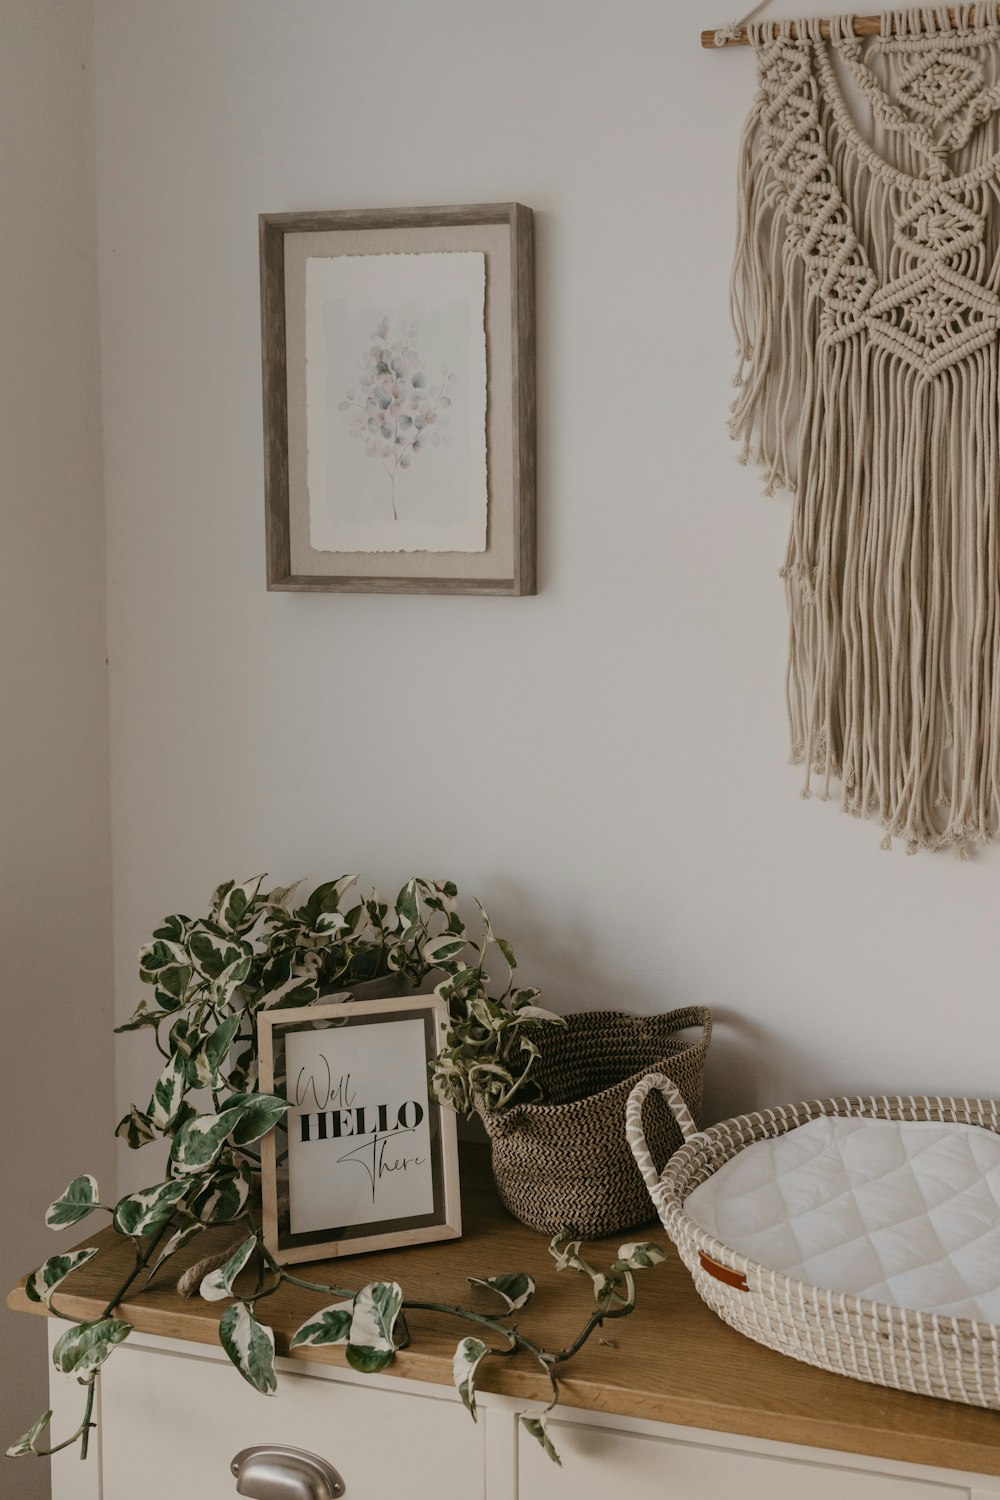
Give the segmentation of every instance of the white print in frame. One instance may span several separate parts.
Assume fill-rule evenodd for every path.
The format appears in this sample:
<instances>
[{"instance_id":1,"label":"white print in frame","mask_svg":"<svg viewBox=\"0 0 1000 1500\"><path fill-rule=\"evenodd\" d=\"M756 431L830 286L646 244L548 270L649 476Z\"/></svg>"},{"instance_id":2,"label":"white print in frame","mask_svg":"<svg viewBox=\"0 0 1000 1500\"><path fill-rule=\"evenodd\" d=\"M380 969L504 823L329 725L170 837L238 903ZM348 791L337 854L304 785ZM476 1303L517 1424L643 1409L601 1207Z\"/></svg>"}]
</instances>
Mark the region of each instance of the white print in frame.
<instances>
[{"instance_id":1,"label":"white print in frame","mask_svg":"<svg viewBox=\"0 0 1000 1500\"><path fill-rule=\"evenodd\" d=\"M305 267L306 425L310 541L315 550L346 553L405 552L483 553L487 543L487 371L485 325L485 255L475 252L359 254L307 258Z\"/></svg>"},{"instance_id":2,"label":"white print in frame","mask_svg":"<svg viewBox=\"0 0 1000 1500\"><path fill-rule=\"evenodd\" d=\"M427 1064L436 1053L447 1015L443 1002L431 995L380 1001L350 1002L263 1013L258 1017L262 1088L288 1100L287 1118L263 1141L262 1172L265 1241L277 1261L284 1263L457 1237L461 1232L455 1116L431 1100Z\"/></svg>"}]
</instances>

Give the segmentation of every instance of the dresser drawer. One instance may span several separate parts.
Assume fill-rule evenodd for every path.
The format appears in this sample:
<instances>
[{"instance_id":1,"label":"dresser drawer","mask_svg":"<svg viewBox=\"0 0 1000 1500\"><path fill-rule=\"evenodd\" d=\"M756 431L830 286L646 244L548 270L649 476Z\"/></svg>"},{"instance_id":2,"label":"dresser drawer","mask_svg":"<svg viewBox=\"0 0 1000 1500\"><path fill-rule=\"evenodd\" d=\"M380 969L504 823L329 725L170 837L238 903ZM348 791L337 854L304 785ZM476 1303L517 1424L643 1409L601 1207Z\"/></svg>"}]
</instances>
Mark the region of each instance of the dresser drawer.
<instances>
[{"instance_id":1,"label":"dresser drawer","mask_svg":"<svg viewBox=\"0 0 1000 1500\"><path fill-rule=\"evenodd\" d=\"M518 1500L648 1500L781 1500L968 1500L971 1491L963 1485L939 1484L832 1465L719 1448L620 1431L596 1425L554 1419L548 1429L563 1463L556 1468L528 1434L520 1434Z\"/></svg>"},{"instance_id":2,"label":"dresser drawer","mask_svg":"<svg viewBox=\"0 0 1000 1500\"><path fill-rule=\"evenodd\" d=\"M475 1425L457 1400L434 1395L432 1387L414 1385L410 1393L329 1378L324 1374L280 1373L276 1397L263 1397L254 1392L227 1362L125 1346L114 1352L101 1376L103 1500L223 1500L237 1493L229 1463L240 1450L258 1444L281 1444L308 1450L332 1462L347 1484L346 1500L382 1500L405 1495L408 1500L482 1500L484 1493L483 1425Z\"/></svg>"}]
</instances>

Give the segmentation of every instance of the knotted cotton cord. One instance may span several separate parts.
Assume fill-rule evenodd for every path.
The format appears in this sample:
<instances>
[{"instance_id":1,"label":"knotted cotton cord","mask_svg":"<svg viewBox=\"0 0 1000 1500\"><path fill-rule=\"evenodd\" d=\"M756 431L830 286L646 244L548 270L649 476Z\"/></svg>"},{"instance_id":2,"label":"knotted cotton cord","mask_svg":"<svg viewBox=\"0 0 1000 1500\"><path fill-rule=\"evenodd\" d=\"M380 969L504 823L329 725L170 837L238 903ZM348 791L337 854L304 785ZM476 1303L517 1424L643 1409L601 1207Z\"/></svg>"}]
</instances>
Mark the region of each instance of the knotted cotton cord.
<instances>
[{"instance_id":1,"label":"knotted cotton cord","mask_svg":"<svg viewBox=\"0 0 1000 1500\"><path fill-rule=\"evenodd\" d=\"M871 68L849 17L834 18L828 45L816 21L749 24L761 82L739 149L740 193L731 303L739 363L731 427L742 457L762 465L766 491L785 486L796 492L784 574L789 614L788 706L793 759L803 765L802 796L828 796L839 779L844 810L882 822L885 848L898 835L910 850L982 843L1000 833L1000 180L1000 88L997 77L997 6L978 3L952 23L944 6L891 12L871 46L895 83L892 91ZM840 91L830 53L835 51L871 108L883 154L860 135Z\"/></svg>"}]
</instances>

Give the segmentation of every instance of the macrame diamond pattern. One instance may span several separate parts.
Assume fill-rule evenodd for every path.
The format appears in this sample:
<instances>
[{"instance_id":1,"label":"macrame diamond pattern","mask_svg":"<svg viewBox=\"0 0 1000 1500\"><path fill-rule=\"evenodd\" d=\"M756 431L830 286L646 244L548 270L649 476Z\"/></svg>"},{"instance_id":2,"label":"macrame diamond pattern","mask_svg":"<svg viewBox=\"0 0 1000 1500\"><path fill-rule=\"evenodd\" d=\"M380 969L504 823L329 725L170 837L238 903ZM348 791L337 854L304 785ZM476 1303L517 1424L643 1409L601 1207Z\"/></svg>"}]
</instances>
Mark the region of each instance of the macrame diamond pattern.
<instances>
[{"instance_id":1,"label":"macrame diamond pattern","mask_svg":"<svg viewBox=\"0 0 1000 1500\"><path fill-rule=\"evenodd\" d=\"M803 259L811 286L824 302L822 333L829 343L864 335L891 351L926 378L935 377L996 337L1000 324L1000 298L955 269L960 257L983 241L984 219L954 186L935 185L917 195L896 222L895 241L915 264L906 274L881 288L855 232L825 149L808 47L781 36L761 49L762 124L778 197L787 222L787 236ZM968 58L929 53L908 71L901 97L909 90L927 118L945 119L983 90L982 67Z\"/></svg>"},{"instance_id":2,"label":"macrame diamond pattern","mask_svg":"<svg viewBox=\"0 0 1000 1500\"><path fill-rule=\"evenodd\" d=\"M743 452L763 466L767 492L784 485L795 492L783 575L789 614L787 693L792 761L804 766L802 795L828 798L837 779L845 812L880 819L885 849L899 836L909 852L953 847L959 854L1000 835L1000 268L1000 87L992 84L1000 38L995 8L981 4L952 22L943 8L901 13L872 45L882 53L877 73L848 16L830 18L830 46L870 107L887 155L879 155L853 122L817 20L750 24L761 84L742 145L740 209L731 302L741 361L730 427Z\"/></svg>"}]
</instances>

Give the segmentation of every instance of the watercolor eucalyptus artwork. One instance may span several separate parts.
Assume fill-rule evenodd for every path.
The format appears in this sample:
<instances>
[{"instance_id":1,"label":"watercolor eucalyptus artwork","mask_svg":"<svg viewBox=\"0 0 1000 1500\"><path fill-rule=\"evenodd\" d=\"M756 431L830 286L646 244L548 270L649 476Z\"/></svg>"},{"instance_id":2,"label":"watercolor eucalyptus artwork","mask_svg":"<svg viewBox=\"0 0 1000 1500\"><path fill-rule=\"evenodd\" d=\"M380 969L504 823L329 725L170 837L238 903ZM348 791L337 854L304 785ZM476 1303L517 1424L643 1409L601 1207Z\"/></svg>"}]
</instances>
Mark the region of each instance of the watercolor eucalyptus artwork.
<instances>
[{"instance_id":1,"label":"watercolor eucalyptus artwork","mask_svg":"<svg viewBox=\"0 0 1000 1500\"><path fill-rule=\"evenodd\" d=\"M306 262L306 425L310 536L314 549L341 552L483 552L487 541L485 258L481 251L309 257Z\"/></svg>"},{"instance_id":2,"label":"watercolor eucalyptus artwork","mask_svg":"<svg viewBox=\"0 0 1000 1500\"><path fill-rule=\"evenodd\" d=\"M418 350L419 331L417 321L411 318L397 333L391 333L389 316L383 316L371 333L372 342L361 363L359 383L348 389L337 410L349 414L350 437L362 440L366 456L377 460L389 479L389 501L393 522L399 521L396 499L397 475L409 469L422 451L452 443L452 434L446 431L457 372L444 366L436 384L431 383L427 367Z\"/></svg>"}]
</instances>

